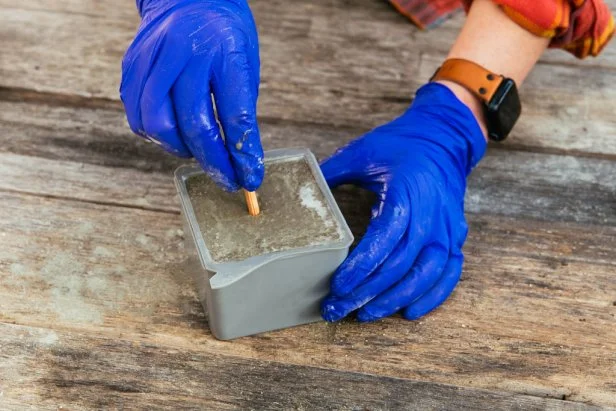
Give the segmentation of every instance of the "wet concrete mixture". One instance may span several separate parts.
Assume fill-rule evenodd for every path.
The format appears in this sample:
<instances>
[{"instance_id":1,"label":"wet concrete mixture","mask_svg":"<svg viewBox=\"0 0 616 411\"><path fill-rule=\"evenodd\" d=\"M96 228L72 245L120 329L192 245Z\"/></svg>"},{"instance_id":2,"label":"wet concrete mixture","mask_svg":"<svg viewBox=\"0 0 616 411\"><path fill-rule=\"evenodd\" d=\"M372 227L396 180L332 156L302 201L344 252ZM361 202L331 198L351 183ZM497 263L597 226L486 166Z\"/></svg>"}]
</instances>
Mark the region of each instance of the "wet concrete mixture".
<instances>
[{"instance_id":1,"label":"wet concrete mixture","mask_svg":"<svg viewBox=\"0 0 616 411\"><path fill-rule=\"evenodd\" d=\"M303 157L269 162L265 164L266 172L264 182L257 192L262 214L255 217L248 215L242 192L228 193L221 190L204 174L190 177L186 182L189 195L199 226L212 259L217 262L239 261L250 257L267 253L299 248L338 241L343 237L342 231L317 183L308 163Z\"/></svg>"}]
</instances>

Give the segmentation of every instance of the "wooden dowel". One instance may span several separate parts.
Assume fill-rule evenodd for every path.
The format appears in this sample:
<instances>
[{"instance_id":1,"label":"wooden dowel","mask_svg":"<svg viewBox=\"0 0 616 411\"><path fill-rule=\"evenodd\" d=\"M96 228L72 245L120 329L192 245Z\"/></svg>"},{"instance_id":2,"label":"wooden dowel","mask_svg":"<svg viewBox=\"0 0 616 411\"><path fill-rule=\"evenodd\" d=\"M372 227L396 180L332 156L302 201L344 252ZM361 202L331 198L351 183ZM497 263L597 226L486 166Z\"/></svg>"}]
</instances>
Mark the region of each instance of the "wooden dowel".
<instances>
[{"instance_id":1,"label":"wooden dowel","mask_svg":"<svg viewBox=\"0 0 616 411\"><path fill-rule=\"evenodd\" d=\"M255 216L259 215L260 211L260 207L259 206L257 197L256 192L250 192L246 190L244 190L244 194L247 205L248 211L251 216Z\"/></svg>"}]
</instances>

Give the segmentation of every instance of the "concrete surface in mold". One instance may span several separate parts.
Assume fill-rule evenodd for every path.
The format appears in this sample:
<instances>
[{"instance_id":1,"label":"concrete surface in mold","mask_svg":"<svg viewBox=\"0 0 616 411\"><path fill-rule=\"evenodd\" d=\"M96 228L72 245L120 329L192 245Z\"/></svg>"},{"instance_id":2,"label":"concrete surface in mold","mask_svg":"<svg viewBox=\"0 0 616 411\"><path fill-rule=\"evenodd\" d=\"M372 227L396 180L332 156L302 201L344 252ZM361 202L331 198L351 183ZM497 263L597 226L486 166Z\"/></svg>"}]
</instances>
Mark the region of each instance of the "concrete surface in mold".
<instances>
[{"instance_id":1,"label":"concrete surface in mold","mask_svg":"<svg viewBox=\"0 0 616 411\"><path fill-rule=\"evenodd\" d=\"M239 261L257 255L339 241L343 236L342 231L323 195L307 162L303 157L289 160L280 160L267 163L264 183L257 192L262 213L256 217L248 216L242 192L228 193L221 190L206 176L202 174L188 178L186 184L192 206L207 247L213 260L217 262Z\"/></svg>"}]
</instances>

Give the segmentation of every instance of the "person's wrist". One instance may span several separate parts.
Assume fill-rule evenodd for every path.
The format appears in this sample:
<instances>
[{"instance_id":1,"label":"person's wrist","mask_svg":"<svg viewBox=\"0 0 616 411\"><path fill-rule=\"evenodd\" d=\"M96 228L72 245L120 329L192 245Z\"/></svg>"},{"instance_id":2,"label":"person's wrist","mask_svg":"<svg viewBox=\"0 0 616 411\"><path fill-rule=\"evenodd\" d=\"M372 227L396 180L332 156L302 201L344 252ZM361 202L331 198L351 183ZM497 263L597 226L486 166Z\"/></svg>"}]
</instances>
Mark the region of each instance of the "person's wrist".
<instances>
[{"instance_id":1,"label":"person's wrist","mask_svg":"<svg viewBox=\"0 0 616 411\"><path fill-rule=\"evenodd\" d=\"M446 80L439 80L435 82L443 85L451 90L461 102L469 108L475 117L485 139L487 140L487 124L484 111L484 107L481 101L466 88L454 82Z\"/></svg>"}]
</instances>

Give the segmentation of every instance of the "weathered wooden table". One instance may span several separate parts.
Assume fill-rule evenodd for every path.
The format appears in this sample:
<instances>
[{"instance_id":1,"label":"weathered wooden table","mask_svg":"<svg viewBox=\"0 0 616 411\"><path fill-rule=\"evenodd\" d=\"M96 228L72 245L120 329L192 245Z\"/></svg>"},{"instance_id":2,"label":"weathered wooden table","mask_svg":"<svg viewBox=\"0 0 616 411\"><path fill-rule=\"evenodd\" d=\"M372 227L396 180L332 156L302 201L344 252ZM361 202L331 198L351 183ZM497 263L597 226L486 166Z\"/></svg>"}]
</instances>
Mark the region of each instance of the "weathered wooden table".
<instances>
[{"instance_id":1,"label":"weathered wooden table","mask_svg":"<svg viewBox=\"0 0 616 411\"><path fill-rule=\"evenodd\" d=\"M467 257L463 279L450 300L436 312L414 323L395 317L364 326L350 321L334 324L319 323L223 343L213 338L186 271L179 212L171 172L181 162L130 134L118 97L120 61L139 21L131 0L0 0L0 409L155 408L408 409L585 409L590 405L616 407L616 41L597 59L579 61L559 51L548 51L522 88L525 114L508 142L494 146L471 178L466 203L471 232L465 248ZM322 0L308 1L257 0L251 2L260 29L263 71L260 113L265 148L306 145L323 157L343 143L404 111L415 91L440 63L463 20L461 15L432 32L420 32L381 0ZM338 194L353 225L361 232L367 201L355 205L345 191Z\"/></svg>"}]
</instances>

